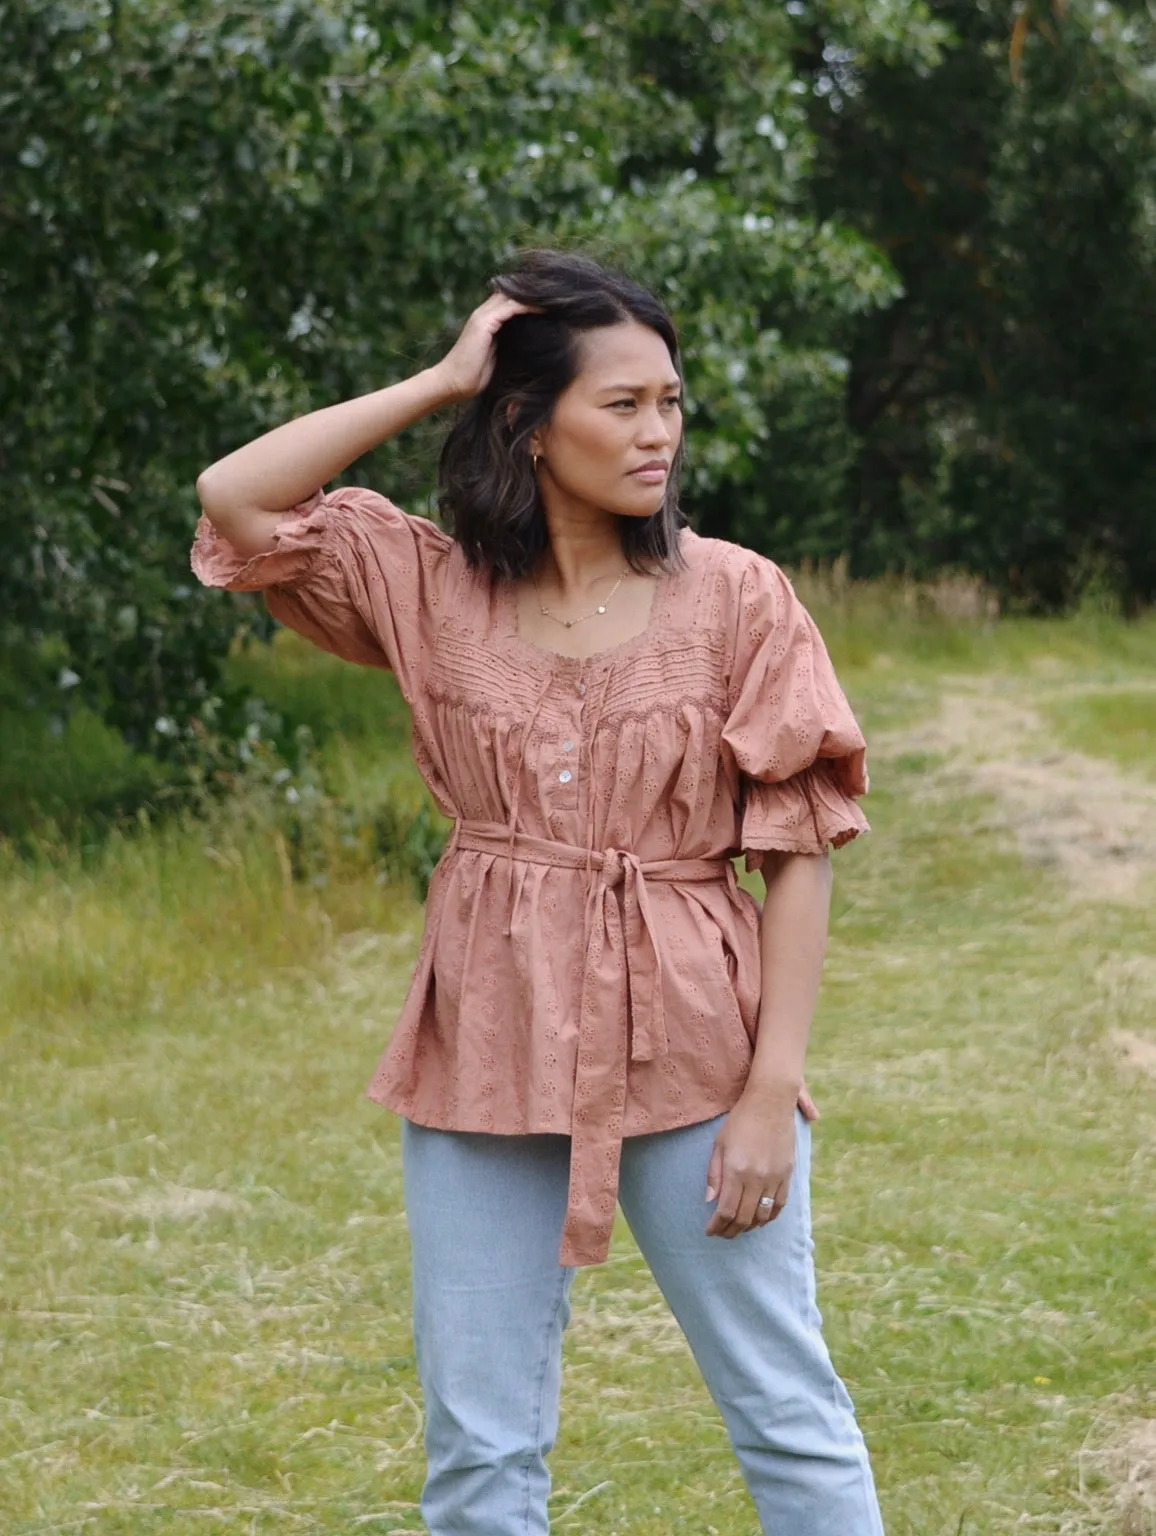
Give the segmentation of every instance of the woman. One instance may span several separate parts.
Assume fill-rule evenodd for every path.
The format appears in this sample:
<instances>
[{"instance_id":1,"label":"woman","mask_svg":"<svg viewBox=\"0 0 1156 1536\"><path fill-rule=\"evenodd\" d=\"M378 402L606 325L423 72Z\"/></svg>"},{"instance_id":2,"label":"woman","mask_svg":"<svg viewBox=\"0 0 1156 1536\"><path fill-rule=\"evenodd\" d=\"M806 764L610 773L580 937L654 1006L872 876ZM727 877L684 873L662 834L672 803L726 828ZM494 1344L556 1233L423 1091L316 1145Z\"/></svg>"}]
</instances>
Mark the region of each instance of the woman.
<instances>
[{"instance_id":1,"label":"woman","mask_svg":"<svg viewBox=\"0 0 1156 1536\"><path fill-rule=\"evenodd\" d=\"M408 998L369 1095L400 1113L428 1468L422 1506L431 1536L520 1536L547 1531L548 1455L556 1435L562 1346L573 1267L605 1259L617 1200L719 1404L765 1530L780 1536L876 1536L882 1529L864 1444L820 1334L811 1258L804 1052L826 944L830 882L828 851L867 827L853 797L865 791L864 745L815 628L776 566L741 547L695 536L678 510L682 385L677 338L668 313L647 290L576 255L531 251L473 314L444 360L406 381L281 426L210 467L197 482L203 509L192 564L204 583L264 592L273 615L343 658L393 670L412 709L416 763L455 830L430 885L424 941ZM428 413L463 404L443 450L439 482L450 533L364 489L318 490L360 456ZM764 907L737 884L731 858L741 850L767 881Z\"/></svg>"}]
</instances>

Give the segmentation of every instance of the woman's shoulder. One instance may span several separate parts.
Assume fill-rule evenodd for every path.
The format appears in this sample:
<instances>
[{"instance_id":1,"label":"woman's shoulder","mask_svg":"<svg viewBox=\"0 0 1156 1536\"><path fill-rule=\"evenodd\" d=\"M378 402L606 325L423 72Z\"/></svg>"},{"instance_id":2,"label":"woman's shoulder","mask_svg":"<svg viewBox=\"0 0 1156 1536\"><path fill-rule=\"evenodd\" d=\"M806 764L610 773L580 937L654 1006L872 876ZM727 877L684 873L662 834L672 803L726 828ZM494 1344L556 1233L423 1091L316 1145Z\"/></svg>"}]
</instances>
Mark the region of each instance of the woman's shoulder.
<instances>
[{"instance_id":1,"label":"woman's shoulder","mask_svg":"<svg viewBox=\"0 0 1156 1536\"><path fill-rule=\"evenodd\" d=\"M693 582L697 585L703 602L718 621L733 625L741 610L753 608L776 609L795 600L790 580L781 567L769 557L738 543L719 538L700 535L688 526L680 534L680 548Z\"/></svg>"},{"instance_id":2,"label":"woman's shoulder","mask_svg":"<svg viewBox=\"0 0 1156 1536\"><path fill-rule=\"evenodd\" d=\"M784 571L772 558L747 546L721 538L700 534L690 527L686 527L680 533L680 548L689 566L698 568L706 572L716 572L728 579L741 579L750 572L772 579L787 579Z\"/></svg>"},{"instance_id":3,"label":"woman's shoulder","mask_svg":"<svg viewBox=\"0 0 1156 1536\"><path fill-rule=\"evenodd\" d=\"M443 557L458 545L451 534L430 518L404 510L383 493L365 486L341 486L318 492L300 510L324 510L333 520L341 520L365 535L372 542L392 542L400 531L420 546Z\"/></svg>"},{"instance_id":4,"label":"woman's shoulder","mask_svg":"<svg viewBox=\"0 0 1156 1536\"><path fill-rule=\"evenodd\" d=\"M337 516L344 526L343 536L394 586L395 596L404 595L407 574L428 583L441 617L489 604L489 578L471 566L460 540L433 518L404 510L384 494L366 487L352 486L326 492L323 499L332 516Z\"/></svg>"}]
</instances>

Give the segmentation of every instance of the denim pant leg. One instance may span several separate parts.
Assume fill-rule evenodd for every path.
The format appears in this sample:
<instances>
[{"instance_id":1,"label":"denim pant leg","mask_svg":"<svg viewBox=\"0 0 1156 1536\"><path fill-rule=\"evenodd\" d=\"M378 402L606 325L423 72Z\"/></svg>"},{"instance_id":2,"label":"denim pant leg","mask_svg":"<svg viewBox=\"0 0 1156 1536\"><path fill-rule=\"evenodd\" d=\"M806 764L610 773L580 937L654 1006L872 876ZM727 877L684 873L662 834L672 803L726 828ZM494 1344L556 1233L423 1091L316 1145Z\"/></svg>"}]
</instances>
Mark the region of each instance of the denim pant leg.
<instances>
[{"instance_id":1,"label":"denim pant leg","mask_svg":"<svg viewBox=\"0 0 1156 1536\"><path fill-rule=\"evenodd\" d=\"M425 1402L428 1471L421 1508L431 1536L545 1536L550 1479L546 1459L557 1435L563 1333L569 1318L569 1294L573 1271L558 1266L558 1253L567 1200L569 1140L560 1136L509 1137L433 1130L404 1122L403 1143L406 1206L412 1246L415 1349Z\"/></svg>"},{"instance_id":2,"label":"denim pant leg","mask_svg":"<svg viewBox=\"0 0 1156 1536\"><path fill-rule=\"evenodd\" d=\"M704 1235L712 1208L705 1203L706 1176L712 1147L723 1118L674 1131L628 1139L624 1145L620 1199L635 1238L687 1338L708 1387L720 1409L767 1536L882 1536L883 1529L866 1448L846 1389L834 1371L822 1334L816 1299L810 1220L810 1127L800 1113L796 1169L787 1206L774 1222L729 1241Z\"/></svg>"}]
</instances>

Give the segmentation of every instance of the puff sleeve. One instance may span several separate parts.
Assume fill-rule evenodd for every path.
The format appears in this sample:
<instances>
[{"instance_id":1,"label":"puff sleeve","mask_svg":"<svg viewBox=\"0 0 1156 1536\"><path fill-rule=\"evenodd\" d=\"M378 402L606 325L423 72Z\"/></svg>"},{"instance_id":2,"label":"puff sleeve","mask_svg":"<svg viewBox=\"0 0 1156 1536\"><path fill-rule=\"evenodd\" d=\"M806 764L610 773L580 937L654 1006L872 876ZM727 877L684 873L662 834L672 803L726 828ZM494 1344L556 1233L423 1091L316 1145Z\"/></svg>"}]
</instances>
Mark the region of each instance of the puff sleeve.
<instances>
[{"instance_id":1,"label":"puff sleeve","mask_svg":"<svg viewBox=\"0 0 1156 1536\"><path fill-rule=\"evenodd\" d=\"M747 870L761 870L767 850L814 854L841 846L870 827L855 800L868 790L865 741L838 682L820 633L782 571L766 558L752 554L739 579L728 714L721 736L739 771L741 839Z\"/></svg>"},{"instance_id":2,"label":"puff sleeve","mask_svg":"<svg viewBox=\"0 0 1156 1536\"><path fill-rule=\"evenodd\" d=\"M204 585L235 591L262 591L271 615L322 648L350 661L394 671L406 700L412 704L431 651L444 604L452 538L429 520L407 515L378 493L363 488L345 488L317 494L287 513L274 531L274 549L250 558L242 557L203 514L199 521L191 554L192 571Z\"/></svg>"}]
</instances>

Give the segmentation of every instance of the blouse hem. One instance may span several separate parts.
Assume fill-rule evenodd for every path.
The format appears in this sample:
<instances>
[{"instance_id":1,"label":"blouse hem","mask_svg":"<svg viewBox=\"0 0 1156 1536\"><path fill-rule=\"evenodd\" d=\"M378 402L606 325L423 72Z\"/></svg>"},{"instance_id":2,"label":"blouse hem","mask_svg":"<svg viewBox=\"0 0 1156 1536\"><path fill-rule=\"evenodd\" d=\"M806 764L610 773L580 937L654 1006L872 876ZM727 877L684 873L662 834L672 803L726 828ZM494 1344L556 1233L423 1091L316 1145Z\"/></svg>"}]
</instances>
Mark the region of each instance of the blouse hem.
<instances>
[{"instance_id":1,"label":"blouse hem","mask_svg":"<svg viewBox=\"0 0 1156 1536\"><path fill-rule=\"evenodd\" d=\"M490 1134L508 1137L545 1134L572 1136L572 1127L537 1123L532 1116L526 1125L511 1129L480 1123L480 1116L435 1114L428 1111L413 1112L402 1109L387 1096L371 1085L364 1094L370 1101L422 1127L449 1132ZM674 1130L704 1123L729 1113L737 1103L745 1085L739 1083L732 1097L728 1097L715 1108L674 1111L668 1116L650 1114L646 1127L623 1131L622 1139Z\"/></svg>"}]
</instances>

